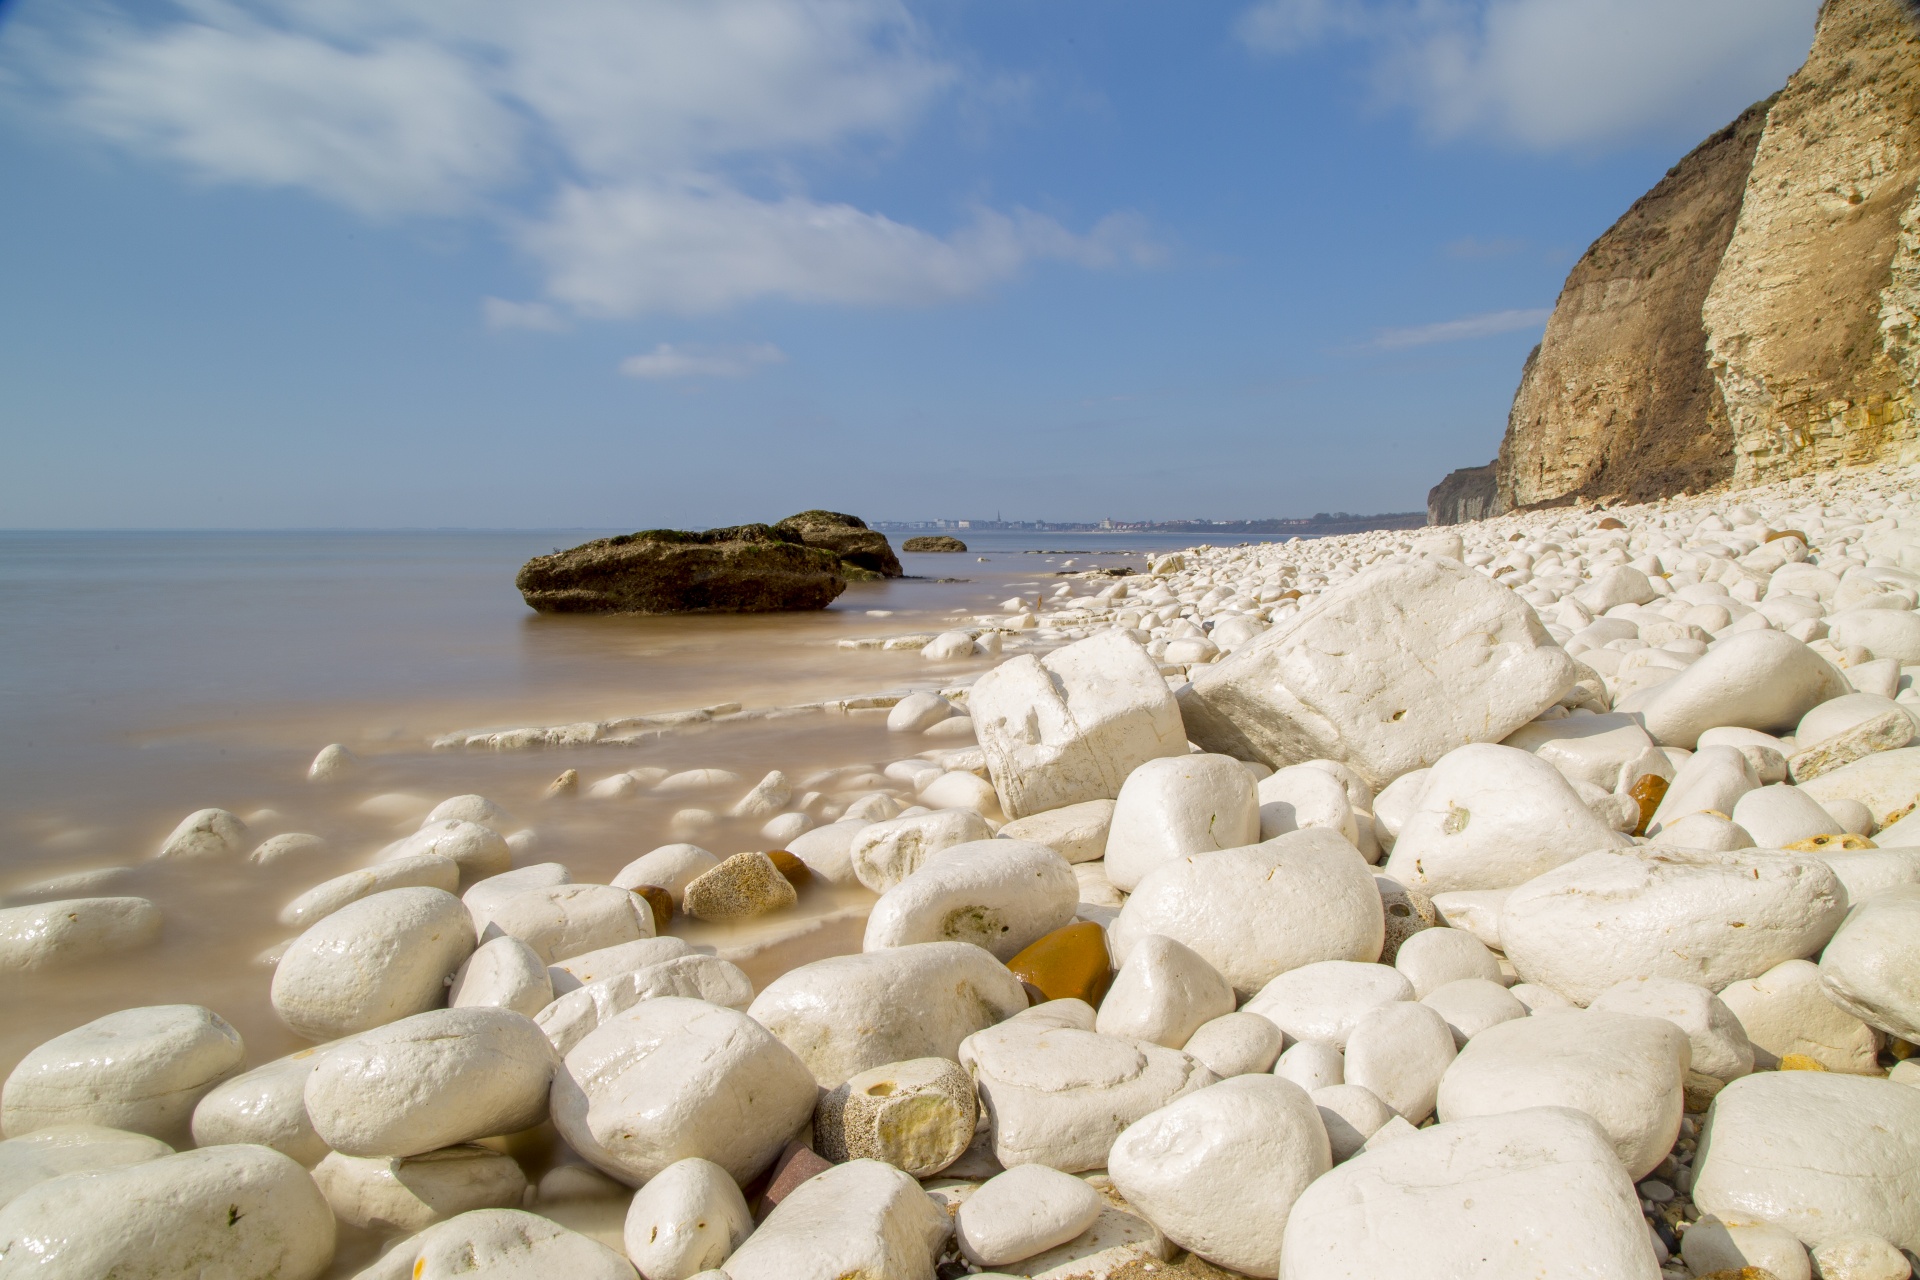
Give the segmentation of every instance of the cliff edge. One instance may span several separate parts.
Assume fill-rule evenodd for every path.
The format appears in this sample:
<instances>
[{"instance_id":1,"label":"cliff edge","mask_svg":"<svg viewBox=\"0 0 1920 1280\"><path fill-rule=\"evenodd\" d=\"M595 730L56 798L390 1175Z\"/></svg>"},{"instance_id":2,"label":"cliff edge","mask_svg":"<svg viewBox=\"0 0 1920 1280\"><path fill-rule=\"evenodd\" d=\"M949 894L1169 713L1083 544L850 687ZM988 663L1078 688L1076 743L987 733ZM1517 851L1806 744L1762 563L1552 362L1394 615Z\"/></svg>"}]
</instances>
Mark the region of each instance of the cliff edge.
<instances>
[{"instance_id":1,"label":"cliff edge","mask_svg":"<svg viewBox=\"0 0 1920 1280\"><path fill-rule=\"evenodd\" d=\"M1430 521L1438 524L1581 500L1644 500L1726 484L1750 485L1831 467L1920 457L1920 191L1920 8L1914 0L1825 0L1808 60L1778 95L1749 109L1683 159L1585 253L1569 275L1540 345L1527 361L1496 461L1449 475L1429 496Z\"/></svg>"}]
</instances>

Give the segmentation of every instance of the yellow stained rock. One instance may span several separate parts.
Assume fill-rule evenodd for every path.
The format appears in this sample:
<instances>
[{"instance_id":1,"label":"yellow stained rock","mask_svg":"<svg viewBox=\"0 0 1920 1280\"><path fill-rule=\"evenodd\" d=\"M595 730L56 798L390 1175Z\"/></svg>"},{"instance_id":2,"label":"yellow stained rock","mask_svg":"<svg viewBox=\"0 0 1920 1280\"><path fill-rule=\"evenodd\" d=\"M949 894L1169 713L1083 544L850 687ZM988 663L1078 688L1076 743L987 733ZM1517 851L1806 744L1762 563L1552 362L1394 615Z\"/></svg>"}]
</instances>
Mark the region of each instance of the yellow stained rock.
<instances>
[{"instance_id":1,"label":"yellow stained rock","mask_svg":"<svg viewBox=\"0 0 1920 1280\"><path fill-rule=\"evenodd\" d=\"M1047 934L1014 956L1007 966L1013 974L1048 999L1079 999L1097 1007L1112 982L1113 972L1104 930L1093 922L1076 922Z\"/></svg>"}]
</instances>

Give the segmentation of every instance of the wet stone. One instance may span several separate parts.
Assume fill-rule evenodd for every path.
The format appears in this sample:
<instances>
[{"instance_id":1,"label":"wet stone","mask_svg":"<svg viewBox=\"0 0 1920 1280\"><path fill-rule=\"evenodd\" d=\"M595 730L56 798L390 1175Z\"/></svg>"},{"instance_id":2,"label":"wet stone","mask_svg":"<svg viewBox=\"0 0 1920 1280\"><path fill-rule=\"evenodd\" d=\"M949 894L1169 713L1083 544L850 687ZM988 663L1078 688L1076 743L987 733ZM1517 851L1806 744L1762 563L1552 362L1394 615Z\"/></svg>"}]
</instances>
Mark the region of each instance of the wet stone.
<instances>
[{"instance_id":1,"label":"wet stone","mask_svg":"<svg viewBox=\"0 0 1920 1280\"><path fill-rule=\"evenodd\" d=\"M1104 931L1098 924L1082 921L1054 930L1028 946L1008 961L1008 969L1025 984L1041 993L1046 1000L1079 999L1097 1007L1113 980L1113 969Z\"/></svg>"},{"instance_id":2,"label":"wet stone","mask_svg":"<svg viewBox=\"0 0 1920 1280\"><path fill-rule=\"evenodd\" d=\"M684 894L684 905L687 913L705 921L729 921L749 918L792 907L797 901L797 894L792 884L765 853L747 852L733 855L689 883Z\"/></svg>"}]
</instances>

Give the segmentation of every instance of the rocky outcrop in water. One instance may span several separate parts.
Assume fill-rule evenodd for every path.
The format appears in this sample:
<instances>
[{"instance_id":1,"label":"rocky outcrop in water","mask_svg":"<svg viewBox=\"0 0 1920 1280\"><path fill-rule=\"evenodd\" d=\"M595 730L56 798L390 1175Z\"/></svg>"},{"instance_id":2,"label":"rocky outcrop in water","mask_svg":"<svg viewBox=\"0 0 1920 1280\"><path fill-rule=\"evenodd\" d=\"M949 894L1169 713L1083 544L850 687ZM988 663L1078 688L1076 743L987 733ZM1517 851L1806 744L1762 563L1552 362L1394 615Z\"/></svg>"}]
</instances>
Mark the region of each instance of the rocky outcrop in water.
<instances>
[{"instance_id":1,"label":"rocky outcrop in water","mask_svg":"<svg viewBox=\"0 0 1920 1280\"><path fill-rule=\"evenodd\" d=\"M1808 60L1780 94L1751 108L1684 158L1585 253L1567 280L1542 341L1526 362L1498 457L1486 476L1476 467L1449 476L1429 496L1429 517L1436 525L1582 500L1645 500L1727 484L1746 486L1839 466L1920 458L1920 422L1914 404L1920 361L1920 11L1911 0L1826 0Z\"/></svg>"},{"instance_id":2,"label":"rocky outcrop in water","mask_svg":"<svg viewBox=\"0 0 1920 1280\"><path fill-rule=\"evenodd\" d=\"M753 524L698 532L652 530L600 540L528 560L515 580L528 606L540 612L611 613L764 612L822 609L844 591L846 582L834 551L809 545L777 527Z\"/></svg>"},{"instance_id":3,"label":"rocky outcrop in water","mask_svg":"<svg viewBox=\"0 0 1920 1280\"><path fill-rule=\"evenodd\" d=\"M911 553L963 553L969 549L966 543L959 539L946 535L928 535L908 538L903 542L903 549Z\"/></svg>"},{"instance_id":4,"label":"rocky outcrop in water","mask_svg":"<svg viewBox=\"0 0 1920 1280\"><path fill-rule=\"evenodd\" d=\"M813 509L788 517L775 525L775 529L810 546L830 550L840 559L843 575L852 580L881 577L890 578L903 576L903 570L885 535L869 528L861 518L842 513Z\"/></svg>"}]
</instances>

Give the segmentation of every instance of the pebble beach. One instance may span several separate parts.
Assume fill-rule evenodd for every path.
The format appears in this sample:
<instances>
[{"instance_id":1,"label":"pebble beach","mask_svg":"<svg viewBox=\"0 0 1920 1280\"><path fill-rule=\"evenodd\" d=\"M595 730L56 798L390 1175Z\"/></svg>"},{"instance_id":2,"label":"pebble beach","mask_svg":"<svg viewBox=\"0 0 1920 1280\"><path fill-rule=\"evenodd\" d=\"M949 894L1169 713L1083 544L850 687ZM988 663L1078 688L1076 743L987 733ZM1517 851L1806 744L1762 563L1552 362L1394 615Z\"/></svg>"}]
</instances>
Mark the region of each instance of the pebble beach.
<instances>
[{"instance_id":1,"label":"pebble beach","mask_svg":"<svg viewBox=\"0 0 1920 1280\"><path fill-rule=\"evenodd\" d=\"M921 557L981 581L913 611L864 610L786 633L822 667L648 710L573 690L565 719L437 724L262 756L258 806L185 790L168 800L172 832L112 859L63 855L55 833L0 906L0 959L19 1004L0 1109L0 1275L716 1280L1222 1277L1903 1280L1920 1240L1920 744L1920 469L1887 465L1639 505L1559 506L1452 527L1123 555L1030 556L997 600L974 553Z\"/></svg>"}]
</instances>

